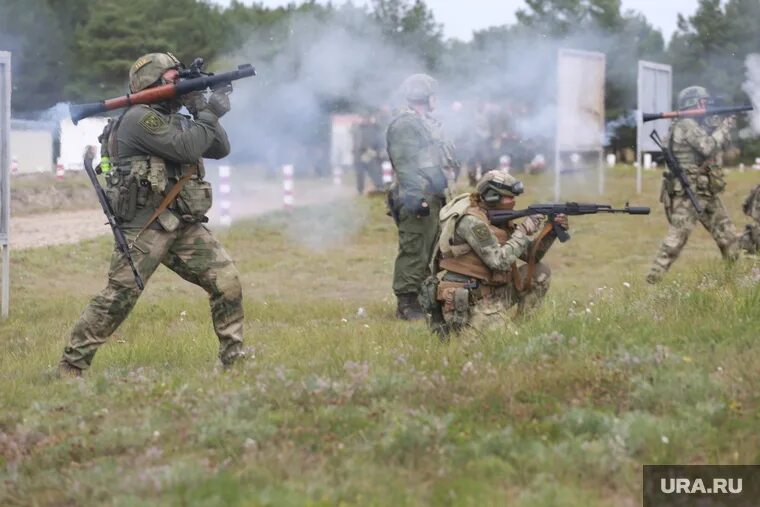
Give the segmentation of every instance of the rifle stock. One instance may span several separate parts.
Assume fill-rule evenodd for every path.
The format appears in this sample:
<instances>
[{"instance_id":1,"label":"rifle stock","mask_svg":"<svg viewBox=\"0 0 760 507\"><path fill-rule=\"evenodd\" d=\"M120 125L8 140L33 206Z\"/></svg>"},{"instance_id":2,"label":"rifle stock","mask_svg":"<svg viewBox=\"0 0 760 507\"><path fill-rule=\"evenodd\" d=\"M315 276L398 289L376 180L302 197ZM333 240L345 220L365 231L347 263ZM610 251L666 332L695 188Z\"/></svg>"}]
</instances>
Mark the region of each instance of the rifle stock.
<instances>
[{"instance_id":1,"label":"rifle stock","mask_svg":"<svg viewBox=\"0 0 760 507\"><path fill-rule=\"evenodd\" d=\"M82 119L105 112L137 104L150 104L160 102L192 92L216 88L230 84L232 81L257 75L255 69L251 64L239 65L237 70L219 74L203 75L187 79L182 79L176 83L157 86L139 92L97 102L84 104L74 104L70 106L70 113L72 121L75 125Z\"/></svg>"}]
</instances>

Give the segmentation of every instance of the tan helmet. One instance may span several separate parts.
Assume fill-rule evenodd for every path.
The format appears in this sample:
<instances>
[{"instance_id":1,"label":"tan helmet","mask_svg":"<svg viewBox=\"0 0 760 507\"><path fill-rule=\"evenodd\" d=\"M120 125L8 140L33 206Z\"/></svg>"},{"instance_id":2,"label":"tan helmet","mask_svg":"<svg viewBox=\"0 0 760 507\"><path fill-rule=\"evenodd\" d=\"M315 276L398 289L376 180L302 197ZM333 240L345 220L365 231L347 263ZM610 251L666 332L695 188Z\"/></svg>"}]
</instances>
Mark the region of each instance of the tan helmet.
<instances>
[{"instance_id":1,"label":"tan helmet","mask_svg":"<svg viewBox=\"0 0 760 507\"><path fill-rule=\"evenodd\" d=\"M700 100L711 98L706 88L699 86L690 86L681 91L678 96L678 109L686 109L698 107Z\"/></svg>"},{"instance_id":2,"label":"tan helmet","mask_svg":"<svg viewBox=\"0 0 760 507\"><path fill-rule=\"evenodd\" d=\"M484 174L478 182L476 186L476 192L485 204L490 205L494 205L498 203L502 196L510 196L515 197L523 193L524 189L523 183L510 174L505 170L491 170Z\"/></svg>"},{"instance_id":3,"label":"tan helmet","mask_svg":"<svg viewBox=\"0 0 760 507\"><path fill-rule=\"evenodd\" d=\"M129 73L129 86L132 93L138 92L147 88L157 83L165 72L170 69L182 67L181 63L172 53L150 53L139 58L131 67Z\"/></svg>"},{"instance_id":4,"label":"tan helmet","mask_svg":"<svg viewBox=\"0 0 760 507\"><path fill-rule=\"evenodd\" d=\"M437 80L426 74L413 74L405 79L401 87L403 94L407 101L412 102L424 102L431 96L437 94L438 85Z\"/></svg>"}]
</instances>

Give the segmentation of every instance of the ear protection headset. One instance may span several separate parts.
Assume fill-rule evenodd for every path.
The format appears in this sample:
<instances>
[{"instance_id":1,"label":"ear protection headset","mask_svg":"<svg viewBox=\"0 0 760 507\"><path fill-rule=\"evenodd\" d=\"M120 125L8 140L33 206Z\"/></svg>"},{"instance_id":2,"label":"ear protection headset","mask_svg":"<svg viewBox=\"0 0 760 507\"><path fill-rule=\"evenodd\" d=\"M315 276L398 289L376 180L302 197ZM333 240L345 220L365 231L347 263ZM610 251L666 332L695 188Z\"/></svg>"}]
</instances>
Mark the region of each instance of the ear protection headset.
<instances>
[{"instance_id":1,"label":"ear protection headset","mask_svg":"<svg viewBox=\"0 0 760 507\"><path fill-rule=\"evenodd\" d=\"M509 186L499 182L493 181L489 183L489 187L481 195L481 200L488 205L493 205L498 204L502 196L494 187L505 190L507 190L515 196L520 195L524 189L522 182L518 181Z\"/></svg>"}]
</instances>

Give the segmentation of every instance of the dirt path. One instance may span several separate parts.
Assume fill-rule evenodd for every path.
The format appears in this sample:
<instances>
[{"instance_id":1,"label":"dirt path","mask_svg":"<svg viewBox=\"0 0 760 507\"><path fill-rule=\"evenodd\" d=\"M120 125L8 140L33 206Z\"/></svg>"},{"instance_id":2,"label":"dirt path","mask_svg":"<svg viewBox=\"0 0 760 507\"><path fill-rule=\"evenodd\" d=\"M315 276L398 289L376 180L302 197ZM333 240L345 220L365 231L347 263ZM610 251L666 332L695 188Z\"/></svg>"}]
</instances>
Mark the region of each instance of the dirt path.
<instances>
[{"instance_id":1,"label":"dirt path","mask_svg":"<svg viewBox=\"0 0 760 507\"><path fill-rule=\"evenodd\" d=\"M69 244L111 233L100 209L87 209L89 210L67 211L24 216L11 217L11 249L20 250L58 244ZM230 214L233 221L282 209L282 187L280 182L246 182L233 189L230 195ZM327 182L322 181L304 180L301 185L296 181L294 193L296 207L328 202L353 195L351 188L347 186L336 187ZM215 202L209 214L211 227L218 226L221 212L219 186L214 184Z\"/></svg>"}]
</instances>

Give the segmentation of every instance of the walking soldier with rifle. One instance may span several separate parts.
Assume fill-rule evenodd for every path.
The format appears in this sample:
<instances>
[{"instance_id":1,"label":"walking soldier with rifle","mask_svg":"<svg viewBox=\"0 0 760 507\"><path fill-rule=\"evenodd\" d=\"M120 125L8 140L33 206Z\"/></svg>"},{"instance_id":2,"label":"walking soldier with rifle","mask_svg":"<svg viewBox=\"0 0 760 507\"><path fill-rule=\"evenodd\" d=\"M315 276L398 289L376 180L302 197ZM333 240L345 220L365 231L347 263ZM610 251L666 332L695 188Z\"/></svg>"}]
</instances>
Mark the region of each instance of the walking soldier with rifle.
<instances>
[{"instance_id":1,"label":"walking soldier with rifle","mask_svg":"<svg viewBox=\"0 0 760 507\"><path fill-rule=\"evenodd\" d=\"M716 114L714 110L706 109L710 97L705 88L693 86L680 91L678 98L678 113L670 128L665 145L661 145L668 168L663 174L661 198L669 224L669 230L658 251L646 280L650 283L657 283L678 257L698 220L709 231L719 248L724 259L732 262L738 255L737 238L735 229L719 197L725 186L723 170L718 161L720 153L730 144L730 133L736 124L733 116L725 116L713 130L705 120L705 111ZM697 110L702 115L688 114Z\"/></svg>"},{"instance_id":2,"label":"walking soldier with rifle","mask_svg":"<svg viewBox=\"0 0 760 507\"><path fill-rule=\"evenodd\" d=\"M230 152L228 137L218 120L231 109L228 96L231 91L228 81L219 83L207 99L201 91L179 94L156 103L132 105L117 120L109 122L101 137L102 153L100 169L106 176L107 188L101 189L94 173L90 174L115 235L116 244L111 261L106 288L93 298L74 327L59 365L59 375L76 376L89 367L97 350L118 327L134 307L147 281L159 265L163 264L183 278L205 289L209 296L214 329L220 341L219 358L226 367L243 355L243 320L242 291L237 271L229 255L204 224L211 204L211 185L204 180L203 158L221 159ZM193 79L181 80L181 76L196 77L200 69L187 69L170 53L152 53L139 58L129 71L130 91L136 98L140 92L181 87ZM184 104L192 118L177 113Z\"/></svg>"}]
</instances>

